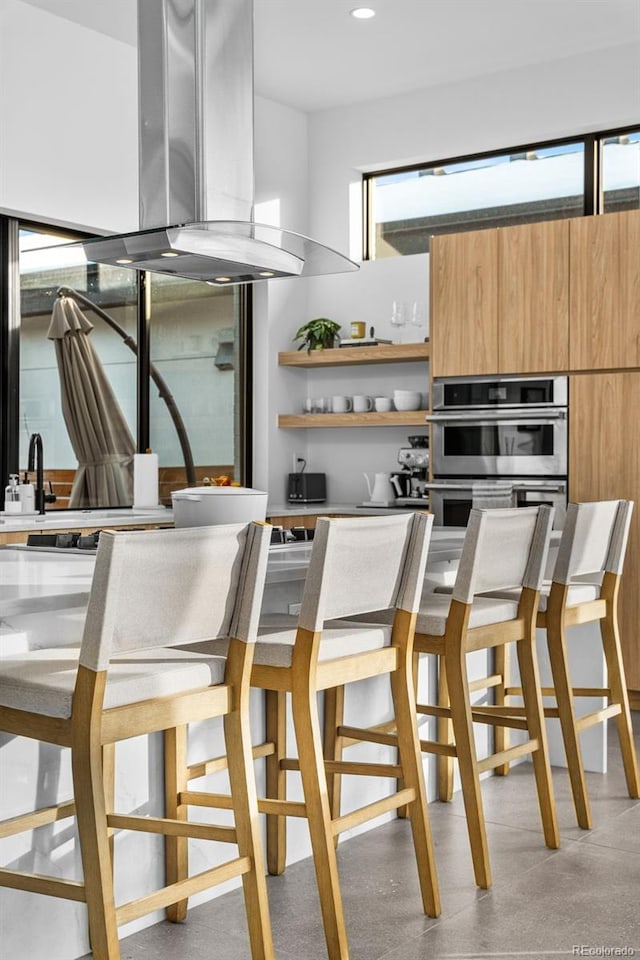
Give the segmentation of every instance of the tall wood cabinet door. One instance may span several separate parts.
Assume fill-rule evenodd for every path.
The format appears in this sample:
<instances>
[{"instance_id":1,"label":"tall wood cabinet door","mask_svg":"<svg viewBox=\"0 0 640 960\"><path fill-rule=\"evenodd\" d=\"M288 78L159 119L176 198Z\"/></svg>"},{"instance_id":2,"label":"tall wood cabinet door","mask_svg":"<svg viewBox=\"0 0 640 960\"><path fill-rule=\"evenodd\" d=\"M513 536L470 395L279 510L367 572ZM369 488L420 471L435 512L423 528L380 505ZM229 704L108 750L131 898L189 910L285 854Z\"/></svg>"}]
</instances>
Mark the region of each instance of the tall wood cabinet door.
<instances>
[{"instance_id":1,"label":"tall wood cabinet door","mask_svg":"<svg viewBox=\"0 0 640 960\"><path fill-rule=\"evenodd\" d=\"M497 279L497 229L439 236L431 238L430 270L432 376L451 376L473 374L496 374L498 367Z\"/></svg>"},{"instance_id":2,"label":"tall wood cabinet door","mask_svg":"<svg viewBox=\"0 0 640 960\"><path fill-rule=\"evenodd\" d=\"M609 499L632 499L635 504L620 593L620 629L628 688L640 691L640 645L638 638L640 618L640 432L637 428L637 411L640 407L640 372L571 376L569 413L570 439L569 464L569 499L575 501Z\"/></svg>"},{"instance_id":3,"label":"tall wood cabinet door","mask_svg":"<svg viewBox=\"0 0 640 960\"><path fill-rule=\"evenodd\" d=\"M569 360L569 221L548 221L538 223L502 228L498 232L498 316L499 322L498 371L504 373L566 372Z\"/></svg>"},{"instance_id":4,"label":"tall wood cabinet door","mask_svg":"<svg viewBox=\"0 0 640 960\"><path fill-rule=\"evenodd\" d=\"M619 368L640 366L640 210L570 220L570 367L576 370Z\"/></svg>"}]
</instances>

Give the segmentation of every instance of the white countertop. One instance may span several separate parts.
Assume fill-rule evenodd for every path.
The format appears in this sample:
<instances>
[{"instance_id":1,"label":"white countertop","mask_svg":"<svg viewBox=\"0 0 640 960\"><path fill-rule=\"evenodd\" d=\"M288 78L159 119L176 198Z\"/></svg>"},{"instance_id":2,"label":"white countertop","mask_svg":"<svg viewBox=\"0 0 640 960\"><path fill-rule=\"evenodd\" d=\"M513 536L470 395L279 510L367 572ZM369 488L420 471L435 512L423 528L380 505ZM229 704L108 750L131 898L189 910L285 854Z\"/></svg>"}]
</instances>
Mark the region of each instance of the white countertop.
<instances>
[{"instance_id":1,"label":"white countertop","mask_svg":"<svg viewBox=\"0 0 640 960\"><path fill-rule=\"evenodd\" d=\"M267 509L267 517L325 515L335 514L360 516L396 514L400 512L408 512L412 510L425 510L429 507L417 497L415 506L389 507L372 507L350 503L329 502L319 503L293 503L289 502L273 503L269 501Z\"/></svg>"},{"instance_id":2,"label":"white countertop","mask_svg":"<svg viewBox=\"0 0 640 960\"><path fill-rule=\"evenodd\" d=\"M8 514L4 513L0 515L0 533L51 531L65 529L105 528L111 525L120 527L158 522L173 523L173 510L162 506L156 508L128 508L69 510L53 510L40 514Z\"/></svg>"},{"instance_id":3,"label":"white countertop","mask_svg":"<svg viewBox=\"0 0 640 960\"><path fill-rule=\"evenodd\" d=\"M0 636L6 635L6 627L10 619L18 616L36 614L51 616L64 610L86 606L96 556L78 551L35 549L18 546L0 547ZM312 547L311 541L271 546L266 581L270 584L304 580ZM433 531L427 570L437 569L440 564L452 564L459 556L464 530L456 528L440 528Z\"/></svg>"}]
</instances>

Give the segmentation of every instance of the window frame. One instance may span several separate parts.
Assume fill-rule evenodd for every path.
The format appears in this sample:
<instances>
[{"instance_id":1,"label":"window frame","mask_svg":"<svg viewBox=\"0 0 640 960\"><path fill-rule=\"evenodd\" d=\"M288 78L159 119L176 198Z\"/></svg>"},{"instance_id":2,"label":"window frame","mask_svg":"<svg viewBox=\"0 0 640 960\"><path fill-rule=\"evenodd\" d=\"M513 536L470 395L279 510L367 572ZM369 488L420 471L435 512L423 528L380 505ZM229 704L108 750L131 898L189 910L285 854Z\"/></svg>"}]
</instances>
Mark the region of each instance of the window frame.
<instances>
[{"instance_id":1,"label":"window frame","mask_svg":"<svg viewBox=\"0 0 640 960\"><path fill-rule=\"evenodd\" d=\"M49 231L69 238L69 242L93 235L50 223L0 214L0 476L6 478L12 473L19 473L20 336L21 332L19 255L19 233L22 228L44 232ZM251 487L253 466L251 453L253 432L250 413L252 409L252 383L253 299L250 285L239 285L239 344L238 395L240 399L239 419L240 441L238 451L238 468L241 484ZM143 453L149 446L150 426L150 394L151 384L150 327L148 303L149 289L146 272L136 272L138 353L136 361L136 450Z\"/></svg>"},{"instance_id":2,"label":"window frame","mask_svg":"<svg viewBox=\"0 0 640 960\"><path fill-rule=\"evenodd\" d=\"M444 166L518 153L522 153L569 144L581 143L584 148L584 179L583 216L598 215L604 213L602 152L605 140L640 128L640 119L623 127L602 131L587 133L507 147L423 162L371 170L362 174L362 185L363 261L381 259L372 255L375 245L376 222L373 218L373 181L379 177L397 174L431 170Z\"/></svg>"}]
</instances>

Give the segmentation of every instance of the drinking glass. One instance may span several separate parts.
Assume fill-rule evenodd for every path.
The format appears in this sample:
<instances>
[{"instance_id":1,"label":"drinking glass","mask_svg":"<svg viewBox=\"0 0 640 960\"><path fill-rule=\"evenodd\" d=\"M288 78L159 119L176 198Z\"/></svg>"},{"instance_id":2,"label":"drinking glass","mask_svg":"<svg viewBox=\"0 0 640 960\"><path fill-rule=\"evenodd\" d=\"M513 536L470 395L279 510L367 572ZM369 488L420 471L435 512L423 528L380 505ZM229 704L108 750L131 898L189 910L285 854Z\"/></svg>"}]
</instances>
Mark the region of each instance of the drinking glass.
<instances>
[{"instance_id":1,"label":"drinking glass","mask_svg":"<svg viewBox=\"0 0 640 960\"><path fill-rule=\"evenodd\" d=\"M392 307L390 320L392 327L397 329L398 333L396 342L402 342L401 331L402 327L404 327L406 323L404 303L398 300L394 300L392 303Z\"/></svg>"}]
</instances>

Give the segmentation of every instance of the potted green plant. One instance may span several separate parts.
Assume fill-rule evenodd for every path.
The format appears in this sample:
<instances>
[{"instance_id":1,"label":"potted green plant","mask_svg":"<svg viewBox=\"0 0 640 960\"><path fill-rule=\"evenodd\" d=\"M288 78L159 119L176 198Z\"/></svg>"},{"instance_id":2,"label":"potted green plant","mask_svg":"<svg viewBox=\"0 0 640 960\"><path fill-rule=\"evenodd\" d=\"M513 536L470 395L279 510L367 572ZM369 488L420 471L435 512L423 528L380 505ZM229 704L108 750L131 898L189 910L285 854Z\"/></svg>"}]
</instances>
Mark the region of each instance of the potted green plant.
<instances>
[{"instance_id":1,"label":"potted green plant","mask_svg":"<svg viewBox=\"0 0 640 960\"><path fill-rule=\"evenodd\" d=\"M293 338L294 341L299 339L303 340L298 349L307 348L307 352L326 348L330 348L334 346L335 339L340 328L340 324L327 318L316 318L307 322L300 327Z\"/></svg>"}]
</instances>

